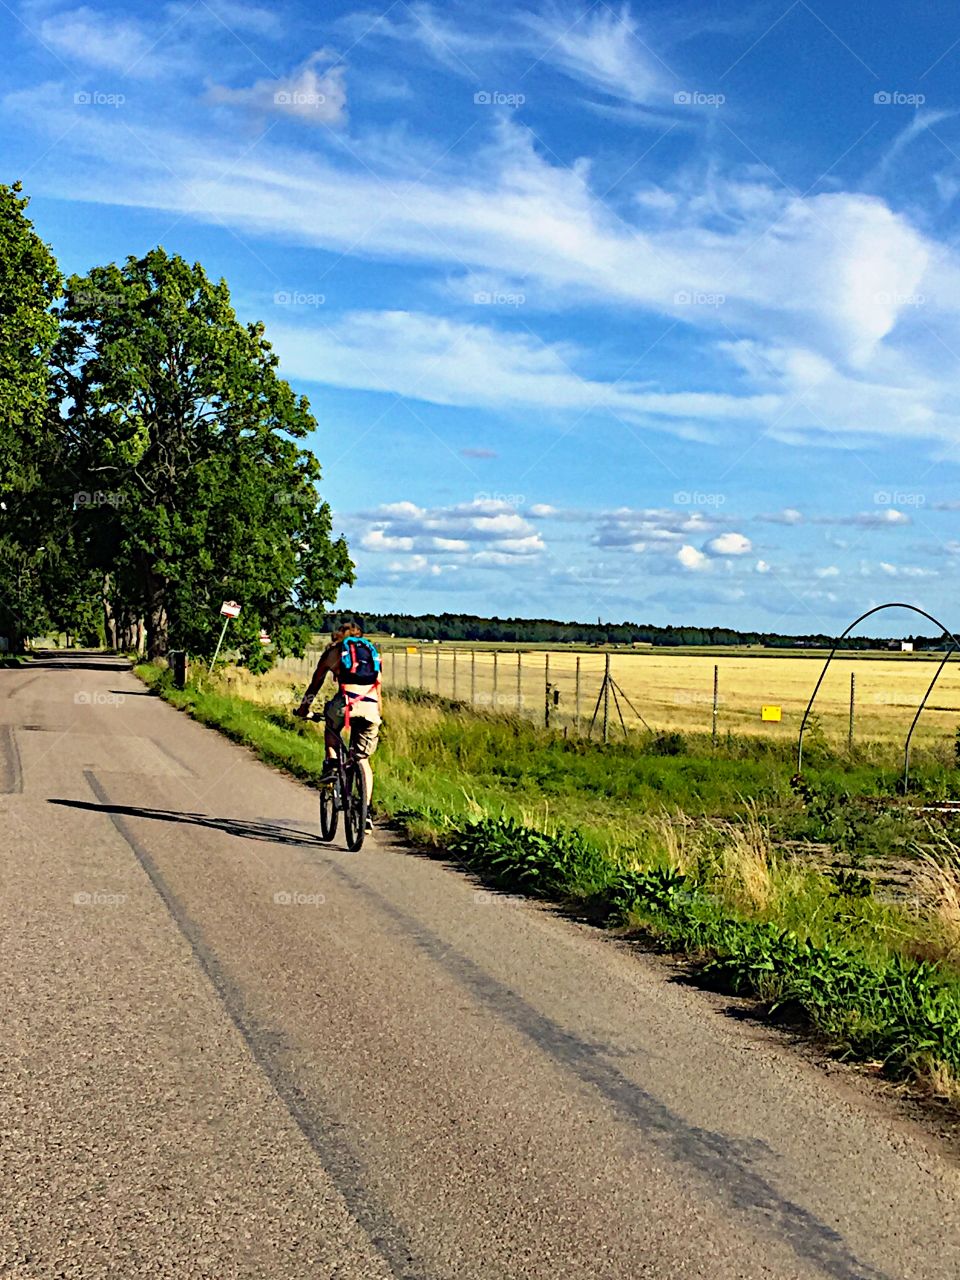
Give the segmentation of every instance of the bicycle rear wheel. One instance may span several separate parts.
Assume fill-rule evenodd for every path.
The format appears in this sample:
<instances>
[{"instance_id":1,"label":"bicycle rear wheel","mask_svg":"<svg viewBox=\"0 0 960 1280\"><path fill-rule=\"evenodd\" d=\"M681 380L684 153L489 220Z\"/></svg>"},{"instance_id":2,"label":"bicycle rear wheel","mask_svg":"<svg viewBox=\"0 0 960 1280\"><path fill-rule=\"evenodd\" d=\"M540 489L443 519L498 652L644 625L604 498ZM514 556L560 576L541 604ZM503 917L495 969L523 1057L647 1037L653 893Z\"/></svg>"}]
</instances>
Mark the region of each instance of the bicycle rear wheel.
<instances>
[{"instance_id":1,"label":"bicycle rear wheel","mask_svg":"<svg viewBox=\"0 0 960 1280\"><path fill-rule=\"evenodd\" d=\"M332 840L336 834L338 823L338 809L333 785L328 784L320 787L320 824L321 838L328 842Z\"/></svg>"},{"instance_id":2,"label":"bicycle rear wheel","mask_svg":"<svg viewBox=\"0 0 960 1280\"><path fill-rule=\"evenodd\" d=\"M352 852L359 851L364 841L368 808L368 800L366 783L363 771L358 763L354 762L347 767L346 782L346 792L343 798L344 832L348 850Z\"/></svg>"}]
</instances>

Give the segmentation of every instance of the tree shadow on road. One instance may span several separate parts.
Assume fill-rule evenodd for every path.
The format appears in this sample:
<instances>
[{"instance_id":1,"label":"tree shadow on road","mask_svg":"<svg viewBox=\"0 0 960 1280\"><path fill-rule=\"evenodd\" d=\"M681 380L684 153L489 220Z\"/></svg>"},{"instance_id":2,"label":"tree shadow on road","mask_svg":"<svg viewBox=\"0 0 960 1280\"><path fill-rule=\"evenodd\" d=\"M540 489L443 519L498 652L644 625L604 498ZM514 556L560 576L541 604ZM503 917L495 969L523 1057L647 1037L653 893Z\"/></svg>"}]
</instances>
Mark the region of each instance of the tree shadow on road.
<instances>
[{"instance_id":1,"label":"tree shadow on road","mask_svg":"<svg viewBox=\"0 0 960 1280\"><path fill-rule=\"evenodd\" d=\"M315 848L330 848L317 834L284 825L283 821L267 822L252 819L226 818L202 814L114 804L103 804L74 800L51 798L47 802L58 806L132 818L141 818L182 825L199 826L221 831L242 839L249 839L282 845Z\"/></svg>"}]
</instances>

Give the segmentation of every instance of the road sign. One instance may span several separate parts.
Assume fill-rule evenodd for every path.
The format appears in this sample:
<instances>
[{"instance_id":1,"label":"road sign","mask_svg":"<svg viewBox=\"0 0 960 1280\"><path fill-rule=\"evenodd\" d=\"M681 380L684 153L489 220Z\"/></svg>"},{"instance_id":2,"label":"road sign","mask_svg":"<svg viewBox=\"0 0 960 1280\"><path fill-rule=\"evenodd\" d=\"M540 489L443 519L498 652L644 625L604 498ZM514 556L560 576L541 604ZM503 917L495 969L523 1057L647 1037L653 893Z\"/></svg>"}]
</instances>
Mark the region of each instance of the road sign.
<instances>
[{"instance_id":1,"label":"road sign","mask_svg":"<svg viewBox=\"0 0 960 1280\"><path fill-rule=\"evenodd\" d=\"M221 604L220 614L228 618L234 618L238 617L241 611L241 606L235 601L226 600Z\"/></svg>"},{"instance_id":2,"label":"road sign","mask_svg":"<svg viewBox=\"0 0 960 1280\"><path fill-rule=\"evenodd\" d=\"M764 705L761 709L761 719L765 722L781 722L782 718L782 707L779 705Z\"/></svg>"},{"instance_id":3,"label":"road sign","mask_svg":"<svg viewBox=\"0 0 960 1280\"><path fill-rule=\"evenodd\" d=\"M259 634L259 640L262 645L268 645L272 643L270 635L265 630L261 630Z\"/></svg>"}]
</instances>

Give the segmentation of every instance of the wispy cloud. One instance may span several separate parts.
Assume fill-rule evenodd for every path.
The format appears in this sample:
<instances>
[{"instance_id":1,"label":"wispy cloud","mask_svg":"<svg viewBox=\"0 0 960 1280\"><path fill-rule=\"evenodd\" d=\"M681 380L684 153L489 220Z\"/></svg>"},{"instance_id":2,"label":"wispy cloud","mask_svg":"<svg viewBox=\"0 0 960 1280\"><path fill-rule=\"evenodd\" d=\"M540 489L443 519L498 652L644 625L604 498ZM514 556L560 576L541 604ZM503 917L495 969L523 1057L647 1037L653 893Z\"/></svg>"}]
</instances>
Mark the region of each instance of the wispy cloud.
<instances>
[{"instance_id":1,"label":"wispy cloud","mask_svg":"<svg viewBox=\"0 0 960 1280\"><path fill-rule=\"evenodd\" d=\"M328 50L319 50L311 55L301 66L288 75L275 78L260 78L248 87L232 88L218 84L208 89L207 100L216 104L241 107L264 115L275 114L293 116L307 124L323 126L342 123L346 116L347 97L344 65L329 65L336 60L336 55Z\"/></svg>"}]
</instances>

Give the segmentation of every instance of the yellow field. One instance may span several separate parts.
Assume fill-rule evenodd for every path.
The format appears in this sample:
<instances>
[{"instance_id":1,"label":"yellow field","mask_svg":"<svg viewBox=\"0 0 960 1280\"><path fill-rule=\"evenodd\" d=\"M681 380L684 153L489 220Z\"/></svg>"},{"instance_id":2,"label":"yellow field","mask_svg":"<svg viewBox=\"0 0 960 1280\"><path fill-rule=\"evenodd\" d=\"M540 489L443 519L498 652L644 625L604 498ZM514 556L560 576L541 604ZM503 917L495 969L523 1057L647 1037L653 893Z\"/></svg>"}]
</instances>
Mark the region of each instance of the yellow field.
<instances>
[{"instance_id":1,"label":"yellow field","mask_svg":"<svg viewBox=\"0 0 960 1280\"><path fill-rule=\"evenodd\" d=\"M795 739L802 714L826 657L824 653L784 656L745 656L729 650L708 654L659 649L612 652L611 676L651 728L710 732L712 721L714 666L719 670L719 731L750 732ZM590 724L602 682L606 654L599 651L541 650L424 644L384 644L384 687L417 687L491 707L544 721L546 681L559 692L559 705L551 705L551 723L574 730L577 720L577 664L580 671L579 721L582 733ZM837 740L847 737L851 673L855 678L855 739L901 741L941 657L840 655L831 666L814 708L827 735ZM948 663L916 731L916 742L947 741L960 725L960 658ZM315 656L302 661L287 659L279 664L291 680L307 681ZM761 722L761 707L767 704L783 708L780 723ZM639 725L638 715L623 702L623 714L629 728ZM619 716L610 699L611 732L619 733Z\"/></svg>"}]
</instances>

